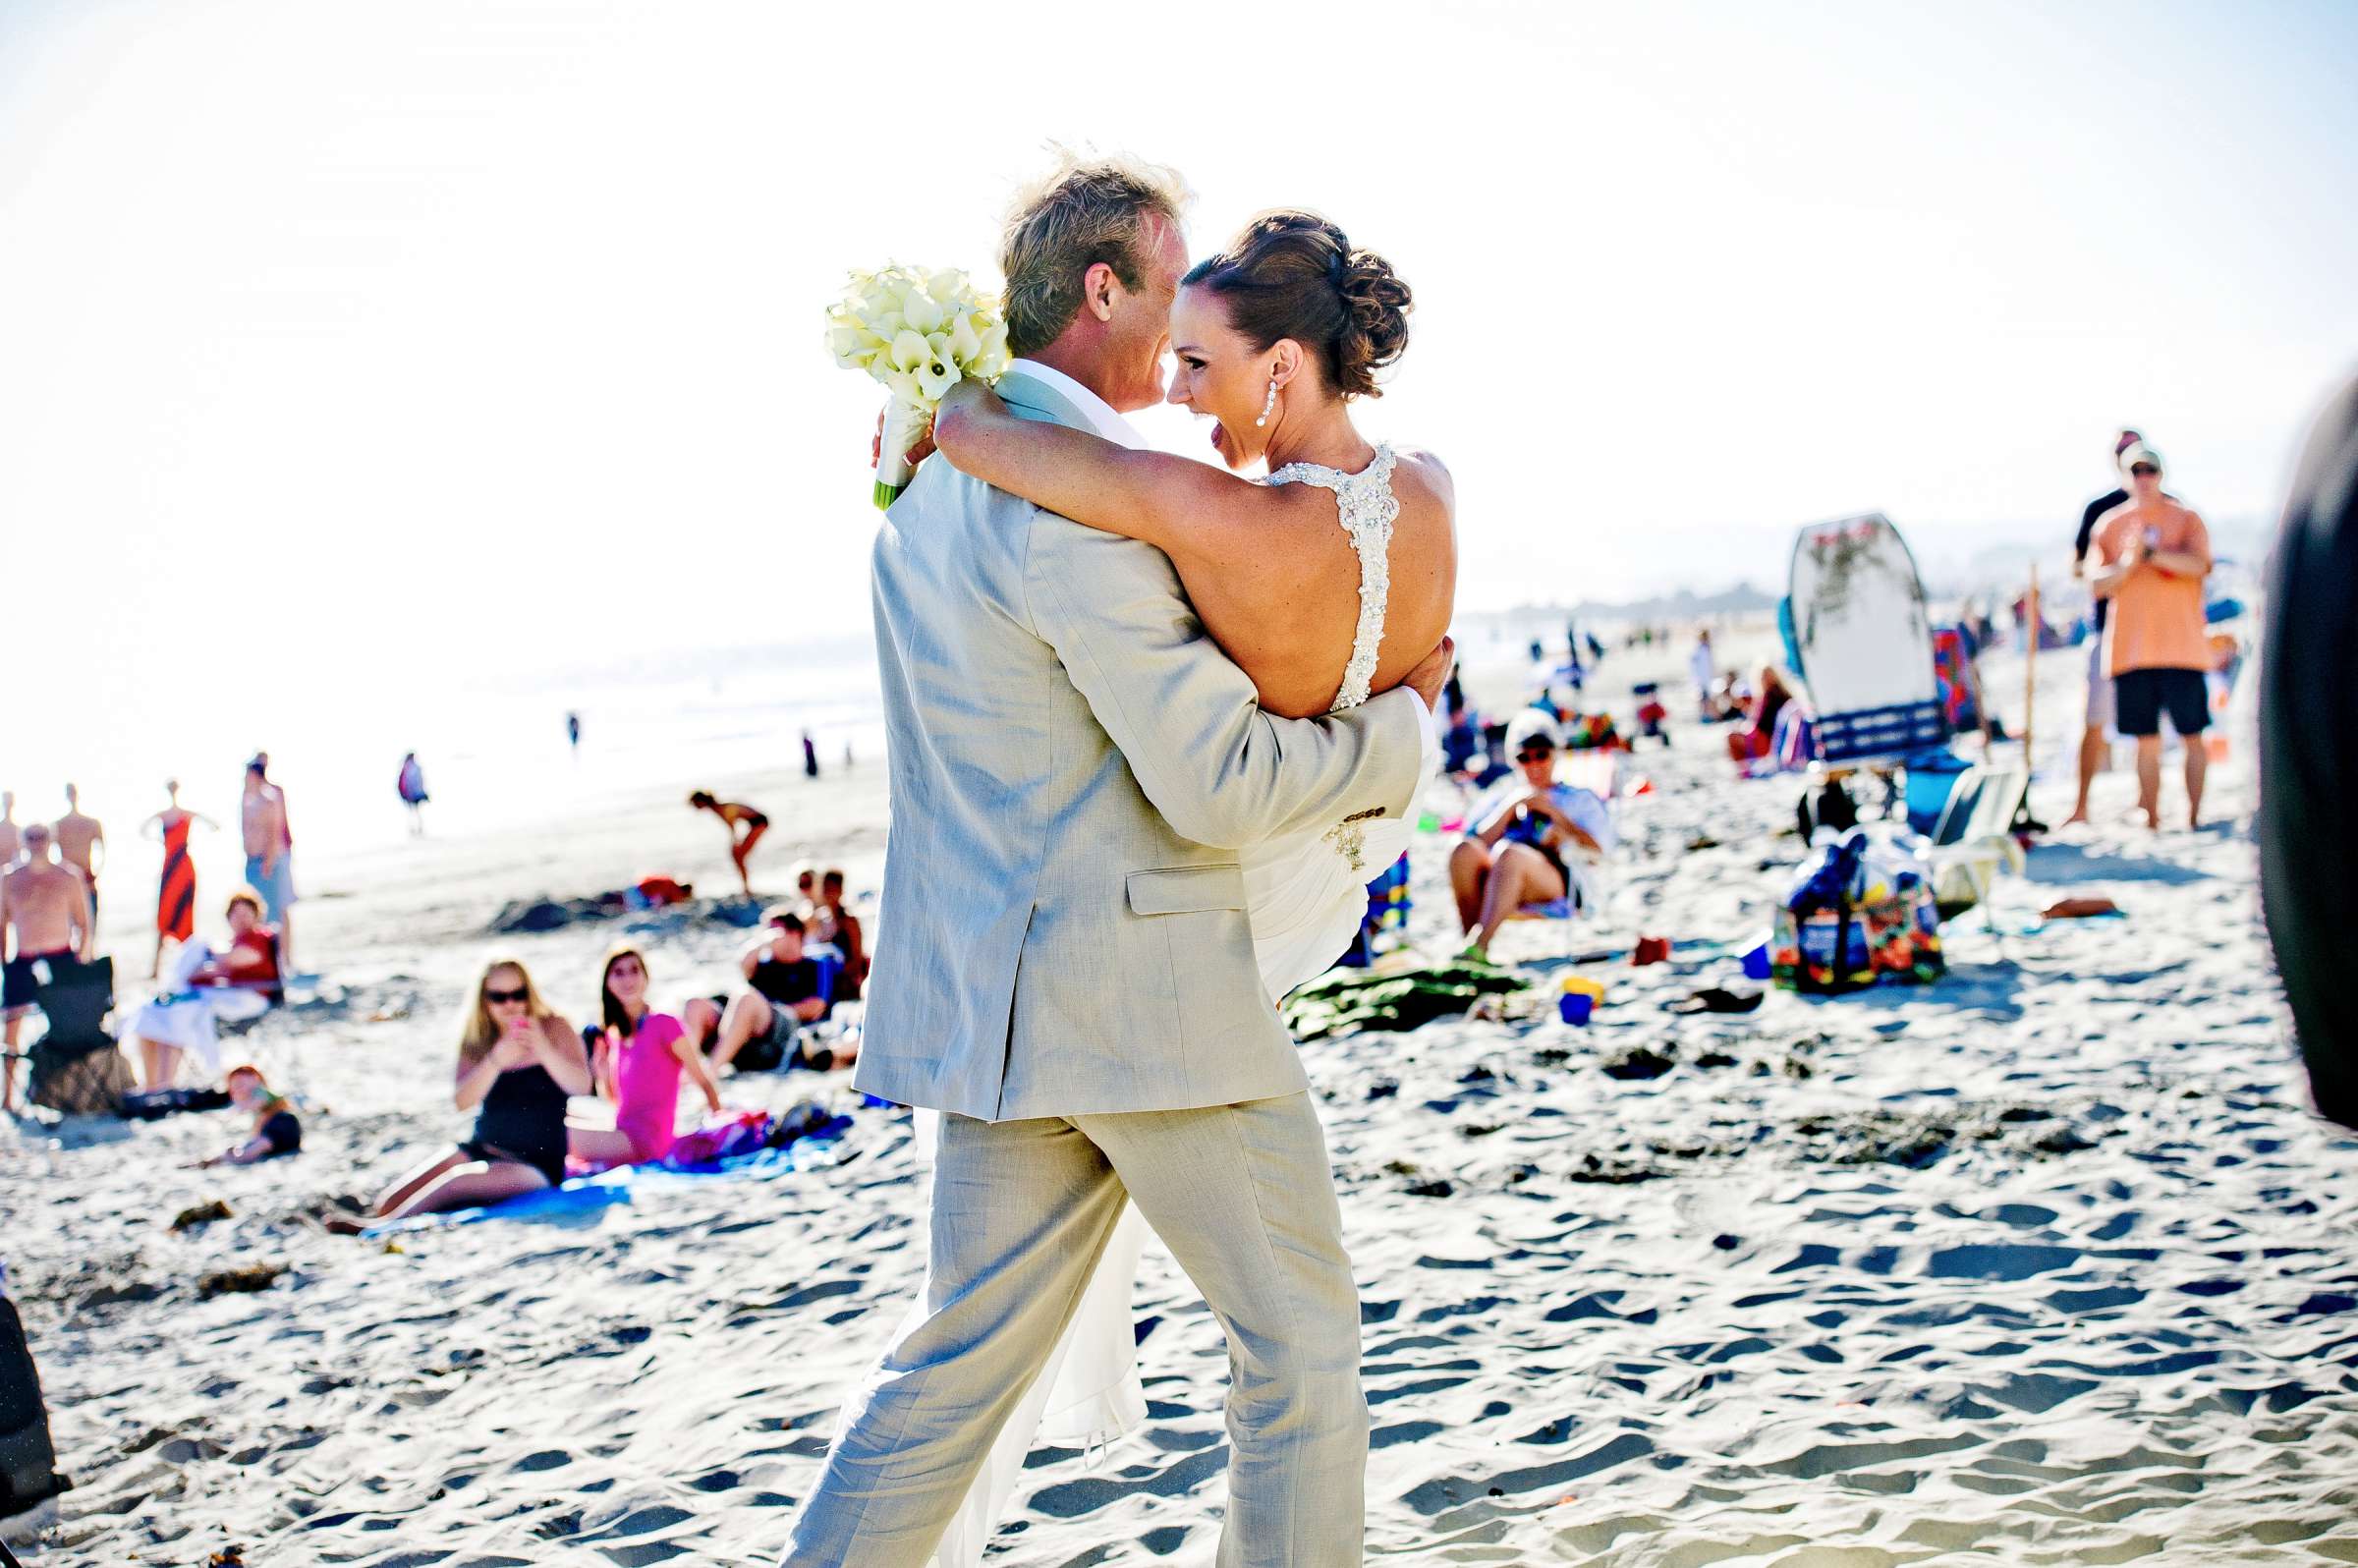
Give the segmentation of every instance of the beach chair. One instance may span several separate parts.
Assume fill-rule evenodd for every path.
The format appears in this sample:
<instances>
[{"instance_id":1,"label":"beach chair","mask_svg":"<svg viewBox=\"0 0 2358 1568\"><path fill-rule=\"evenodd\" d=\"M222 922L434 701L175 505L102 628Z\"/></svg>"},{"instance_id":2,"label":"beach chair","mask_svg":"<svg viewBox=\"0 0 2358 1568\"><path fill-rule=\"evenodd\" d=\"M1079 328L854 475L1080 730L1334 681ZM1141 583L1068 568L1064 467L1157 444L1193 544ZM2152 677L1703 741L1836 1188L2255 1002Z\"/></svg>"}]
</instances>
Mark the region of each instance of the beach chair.
<instances>
[{"instance_id":1,"label":"beach chair","mask_svg":"<svg viewBox=\"0 0 2358 1568\"><path fill-rule=\"evenodd\" d=\"M29 1100L34 1104L68 1114L113 1113L132 1085L130 1065L104 1024L114 1004L112 958L101 957L87 964L59 965L34 995L44 1020L44 1034L30 1047Z\"/></svg>"},{"instance_id":2,"label":"beach chair","mask_svg":"<svg viewBox=\"0 0 2358 1568\"><path fill-rule=\"evenodd\" d=\"M1788 603L1797 674L1807 690L1818 755L1808 786L1823 797L1839 792L1848 808L1847 778L1862 770L1884 780L1886 812L1896 795L1892 780L1910 754L1944 748L1951 730L1936 663L1927 598L1912 555L1896 529L1879 513L1803 528L1797 536L1790 569ZM1838 822L1847 812L1821 807L1818 819Z\"/></svg>"},{"instance_id":3,"label":"beach chair","mask_svg":"<svg viewBox=\"0 0 2358 1568\"><path fill-rule=\"evenodd\" d=\"M2013 762L1977 764L1958 777L1932 836L1921 853L1930 866L1936 900L1944 921L1979 905L1987 927L1994 939L1998 930L1991 899L1999 871L2009 869L2020 875L2027 866L2024 853L2010 829L2029 790L2029 772L2025 763Z\"/></svg>"}]
</instances>

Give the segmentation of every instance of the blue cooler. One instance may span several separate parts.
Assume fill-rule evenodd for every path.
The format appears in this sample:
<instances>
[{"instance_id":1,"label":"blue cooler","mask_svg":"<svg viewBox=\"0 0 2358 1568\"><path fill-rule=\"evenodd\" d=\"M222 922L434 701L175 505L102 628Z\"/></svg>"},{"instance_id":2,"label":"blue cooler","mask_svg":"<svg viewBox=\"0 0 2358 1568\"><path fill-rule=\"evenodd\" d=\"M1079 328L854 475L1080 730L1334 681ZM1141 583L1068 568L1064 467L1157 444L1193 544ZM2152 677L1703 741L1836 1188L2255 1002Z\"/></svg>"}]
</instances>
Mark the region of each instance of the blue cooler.
<instances>
[{"instance_id":1,"label":"blue cooler","mask_svg":"<svg viewBox=\"0 0 2358 1568\"><path fill-rule=\"evenodd\" d=\"M1960 777L1971 765L1951 753L1943 750L1915 754L1905 760L1905 807L1910 829L1926 836L1933 835Z\"/></svg>"}]
</instances>

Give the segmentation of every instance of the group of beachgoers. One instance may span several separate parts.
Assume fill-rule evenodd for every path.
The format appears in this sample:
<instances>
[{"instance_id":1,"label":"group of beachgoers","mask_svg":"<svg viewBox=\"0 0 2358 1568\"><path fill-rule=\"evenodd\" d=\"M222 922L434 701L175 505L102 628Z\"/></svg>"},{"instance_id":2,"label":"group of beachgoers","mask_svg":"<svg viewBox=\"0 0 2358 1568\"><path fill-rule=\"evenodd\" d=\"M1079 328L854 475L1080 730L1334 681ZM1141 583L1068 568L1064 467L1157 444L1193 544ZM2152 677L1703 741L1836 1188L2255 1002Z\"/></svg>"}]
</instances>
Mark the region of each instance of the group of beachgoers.
<instances>
[{"instance_id":1,"label":"group of beachgoers","mask_svg":"<svg viewBox=\"0 0 2358 1568\"><path fill-rule=\"evenodd\" d=\"M241 810L246 880L223 905L224 931L216 944L196 934L196 880L190 845L193 832L219 824L181 804L178 780L165 782L166 806L143 821L140 830L163 846L149 978L161 982L156 997L134 1013L122 1033L143 1090L169 1088L191 1052L218 1075L218 1027L257 1016L279 998L290 966L289 919L296 896L285 794L268 776L269 756L258 752L247 765ZM64 789L69 811L53 823L16 823L14 794L0 797L0 940L5 942L5 980L0 988L7 1053L0 1061L0 1109L12 1108L18 1046L25 1022L39 1010L44 986L72 983L98 962L98 874L107 849L103 823L81 810L78 790L71 783Z\"/></svg>"},{"instance_id":2,"label":"group of beachgoers","mask_svg":"<svg viewBox=\"0 0 2358 1568\"><path fill-rule=\"evenodd\" d=\"M757 938L739 955L739 987L661 1008L653 1001L652 971L644 948L617 943L601 964L595 1021L579 1029L547 1003L522 959L491 960L479 977L461 1033L454 1073L453 1103L477 1115L472 1137L409 1172L367 1205L368 1222L339 1215L336 1228L495 1204L559 1185L568 1175L666 1160L683 1142L678 1106L686 1090L702 1100L706 1124L727 1114L720 1083L734 1072L845 1069L858 1057L857 1032L820 1030L838 1005L860 999L867 965L862 923L845 907L843 872L806 868L797 877L802 902L766 909ZM211 1063L210 1035L199 1049L190 1027L257 1016L267 1002L230 1008L232 999L260 997L262 978L277 979L259 898L243 888L230 899L228 952L204 969L174 966L172 992L140 1008L126 1037L137 1045L143 1086L171 1086L191 1053ZM258 1067L231 1067L222 1085L238 1113L253 1120L247 1137L202 1164L246 1164L300 1150L301 1126L293 1104L270 1088Z\"/></svg>"},{"instance_id":3,"label":"group of beachgoers","mask_svg":"<svg viewBox=\"0 0 2358 1568\"><path fill-rule=\"evenodd\" d=\"M693 1090L709 1117L723 1112L720 1082L734 1072L842 1069L857 1057L857 1030L821 1030L837 1007L862 999L869 964L864 924L849 906L843 869L806 865L795 869L796 898L763 911L758 937L740 956L737 987L657 1008L646 952L617 945L602 964L594 1023L580 1030L547 1005L521 960L497 959L479 977L459 1044L453 1100L477 1116L473 1139L406 1175L371 1205L384 1218L490 1204L551 1186L573 1173L666 1159L681 1136L677 1111L684 1088ZM181 804L178 780L166 783L167 804L141 826L164 846L149 999L117 1015L119 1042L137 1087L125 1103L159 1107L176 1094L228 1103L249 1123L241 1140L202 1163L246 1164L299 1151L303 1133L296 1108L252 1062L222 1068L222 1037L282 1002L289 977L288 917L296 897L285 795L258 753L247 766L241 815L247 876L225 899L218 937L198 936L192 833L219 825ZM67 785L68 812L55 822L17 823L14 795L0 797L0 931L5 931L7 1054L0 1083L13 1109L19 1034L48 985L67 983L97 966L96 884L106 834ZM759 812L697 792L729 825L738 869L769 824ZM404 797L424 795L414 756L404 761Z\"/></svg>"},{"instance_id":4,"label":"group of beachgoers","mask_svg":"<svg viewBox=\"0 0 2358 1568\"><path fill-rule=\"evenodd\" d=\"M857 1059L857 1036L843 1031L822 1043L817 1028L839 1003L858 997L863 972L858 922L841 905L841 872L826 872L837 902L823 903L816 884L802 907L773 906L738 962L742 984L731 993L693 996L671 1011L654 1004L652 972L645 950L624 942L609 949L600 968L596 1022L578 1029L547 1003L522 959L497 957L481 973L460 1036L452 1095L458 1109L477 1113L471 1138L404 1174L370 1204L368 1218L334 1221L339 1230L435 1212L486 1206L550 1189L574 1174L665 1161L683 1144L678 1107L686 1088L702 1100L707 1120L726 1114L720 1083L732 1071L841 1070Z\"/></svg>"}]
</instances>

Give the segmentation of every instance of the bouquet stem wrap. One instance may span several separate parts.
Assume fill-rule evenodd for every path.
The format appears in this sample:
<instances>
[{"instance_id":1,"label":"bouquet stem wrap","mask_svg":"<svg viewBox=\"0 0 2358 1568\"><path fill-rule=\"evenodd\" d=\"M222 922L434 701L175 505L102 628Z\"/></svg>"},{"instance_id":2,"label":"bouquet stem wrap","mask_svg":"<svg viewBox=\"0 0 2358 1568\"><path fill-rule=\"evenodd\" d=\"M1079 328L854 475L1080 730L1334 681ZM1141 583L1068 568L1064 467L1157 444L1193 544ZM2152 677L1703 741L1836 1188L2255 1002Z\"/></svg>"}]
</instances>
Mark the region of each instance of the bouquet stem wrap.
<instances>
[{"instance_id":1,"label":"bouquet stem wrap","mask_svg":"<svg viewBox=\"0 0 2358 1568\"><path fill-rule=\"evenodd\" d=\"M923 438L932 413L922 405L896 395L890 399L884 413L873 494L874 504L880 509L889 508L910 482L914 473L905 454Z\"/></svg>"}]
</instances>

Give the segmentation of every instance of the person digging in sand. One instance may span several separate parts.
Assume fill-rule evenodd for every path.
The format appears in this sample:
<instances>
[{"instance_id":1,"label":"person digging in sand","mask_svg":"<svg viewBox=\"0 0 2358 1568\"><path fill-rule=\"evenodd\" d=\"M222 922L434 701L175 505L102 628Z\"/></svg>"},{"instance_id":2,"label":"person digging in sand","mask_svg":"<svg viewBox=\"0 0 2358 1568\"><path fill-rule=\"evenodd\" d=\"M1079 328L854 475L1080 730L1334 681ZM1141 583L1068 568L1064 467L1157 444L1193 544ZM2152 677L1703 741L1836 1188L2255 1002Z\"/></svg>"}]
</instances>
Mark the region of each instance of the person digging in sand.
<instances>
[{"instance_id":1,"label":"person digging in sand","mask_svg":"<svg viewBox=\"0 0 2358 1568\"><path fill-rule=\"evenodd\" d=\"M688 798L692 808L711 812L723 821L731 837L730 858L739 873L743 892L748 899L753 896L747 868L751 853L769 828L771 822L764 813L747 805L719 800L708 791L699 790Z\"/></svg>"}]
</instances>

